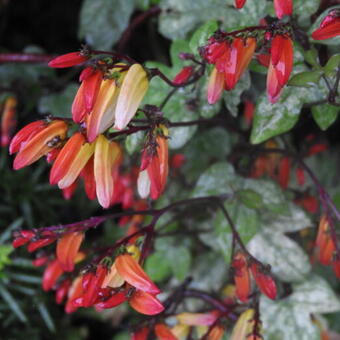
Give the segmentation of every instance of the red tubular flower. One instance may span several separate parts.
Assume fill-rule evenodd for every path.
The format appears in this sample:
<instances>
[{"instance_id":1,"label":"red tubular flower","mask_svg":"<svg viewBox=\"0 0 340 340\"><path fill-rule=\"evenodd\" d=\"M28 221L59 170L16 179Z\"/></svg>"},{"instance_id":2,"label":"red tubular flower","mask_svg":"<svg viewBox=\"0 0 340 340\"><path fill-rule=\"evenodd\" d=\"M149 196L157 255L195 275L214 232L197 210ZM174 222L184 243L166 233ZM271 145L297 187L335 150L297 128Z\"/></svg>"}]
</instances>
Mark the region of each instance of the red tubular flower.
<instances>
[{"instance_id":1,"label":"red tubular flower","mask_svg":"<svg viewBox=\"0 0 340 340\"><path fill-rule=\"evenodd\" d=\"M159 340L177 340L177 337L173 334L168 326L163 323L157 323L154 328L155 334Z\"/></svg>"},{"instance_id":2,"label":"red tubular flower","mask_svg":"<svg viewBox=\"0 0 340 340\"><path fill-rule=\"evenodd\" d=\"M301 167L297 167L296 170L296 175L297 183L301 186L303 186L305 183L305 175L304 171Z\"/></svg>"},{"instance_id":3,"label":"red tubular flower","mask_svg":"<svg viewBox=\"0 0 340 340\"><path fill-rule=\"evenodd\" d=\"M96 303L95 307L99 310L113 308L121 304L127 300L127 298L124 292L118 292L114 294L110 297L110 298L102 302Z\"/></svg>"},{"instance_id":4,"label":"red tubular flower","mask_svg":"<svg viewBox=\"0 0 340 340\"><path fill-rule=\"evenodd\" d=\"M43 120L39 120L31 123L27 125L18 132L16 134L12 139L9 148L9 153L11 154L19 152L19 151L26 143L47 126L47 122Z\"/></svg>"},{"instance_id":5,"label":"red tubular flower","mask_svg":"<svg viewBox=\"0 0 340 340\"><path fill-rule=\"evenodd\" d=\"M67 280L62 281L56 290L56 292L55 299L57 304L61 304L66 297L68 293L71 286L71 282L69 279L65 279Z\"/></svg>"},{"instance_id":6,"label":"red tubular flower","mask_svg":"<svg viewBox=\"0 0 340 340\"><path fill-rule=\"evenodd\" d=\"M266 295L269 298L274 300L276 298L277 292L276 284L272 277L262 272L262 269L259 264L255 263L254 262L251 266L251 271L257 285L262 293Z\"/></svg>"},{"instance_id":7,"label":"red tubular flower","mask_svg":"<svg viewBox=\"0 0 340 340\"><path fill-rule=\"evenodd\" d=\"M238 10L239 9L243 8L246 2L246 0L237 0L233 1L235 2L235 6Z\"/></svg>"},{"instance_id":8,"label":"red tubular flower","mask_svg":"<svg viewBox=\"0 0 340 340\"><path fill-rule=\"evenodd\" d=\"M320 40L329 39L340 35L340 11L336 9L331 11L330 11L328 15L324 18L320 25L318 29L315 30L312 34L312 38L315 40Z\"/></svg>"},{"instance_id":9,"label":"red tubular flower","mask_svg":"<svg viewBox=\"0 0 340 340\"><path fill-rule=\"evenodd\" d=\"M13 237L14 239L12 243L13 248L16 248L23 245L27 243L36 235L35 232L28 230L22 230L20 231L16 231L13 233Z\"/></svg>"},{"instance_id":10,"label":"red tubular flower","mask_svg":"<svg viewBox=\"0 0 340 340\"><path fill-rule=\"evenodd\" d=\"M78 308L78 306L74 304L74 301L81 297L83 294L82 279L81 277L77 277L72 283L71 287L68 292L68 296L66 305L65 306L65 312L69 314L75 312Z\"/></svg>"},{"instance_id":11,"label":"red tubular flower","mask_svg":"<svg viewBox=\"0 0 340 340\"><path fill-rule=\"evenodd\" d=\"M315 243L319 250L318 255L319 262L324 265L330 265L333 259L334 251L335 253L336 248L331 236L329 221L327 216L323 215L320 220L317 237Z\"/></svg>"},{"instance_id":12,"label":"red tubular flower","mask_svg":"<svg viewBox=\"0 0 340 340\"><path fill-rule=\"evenodd\" d=\"M40 255L42 256L38 256L36 259L32 260L32 265L37 267L46 265L47 264L49 260L49 256L45 255Z\"/></svg>"},{"instance_id":13,"label":"red tubular flower","mask_svg":"<svg viewBox=\"0 0 340 340\"><path fill-rule=\"evenodd\" d=\"M246 100L244 104L244 118L247 125L249 126L251 123L252 122L255 110L255 106L254 103L248 100Z\"/></svg>"},{"instance_id":14,"label":"red tubular flower","mask_svg":"<svg viewBox=\"0 0 340 340\"><path fill-rule=\"evenodd\" d=\"M127 254L122 254L117 257L115 261L115 265L118 272L121 277L130 284L140 290L153 294L159 294L160 292L159 288L154 284L135 259L131 255Z\"/></svg>"},{"instance_id":15,"label":"red tubular flower","mask_svg":"<svg viewBox=\"0 0 340 340\"><path fill-rule=\"evenodd\" d=\"M328 149L328 146L326 144L322 143L318 143L311 146L308 151L307 156L311 156L319 153L324 151Z\"/></svg>"},{"instance_id":16,"label":"red tubular flower","mask_svg":"<svg viewBox=\"0 0 340 340\"><path fill-rule=\"evenodd\" d=\"M138 312L142 314L149 315L155 315L161 313L164 309L164 307L158 299L153 295L140 290L136 290L133 294L129 301L130 306Z\"/></svg>"},{"instance_id":17,"label":"red tubular flower","mask_svg":"<svg viewBox=\"0 0 340 340\"><path fill-rule=\"evenodd\" d=\"M14 160L13 167L16 170L20 169L26 166L31 164L37 160L41 157L45 155L54 148L65 138L68 127L64 121L60 120L53 121L27 141L24 146L21 147L17 155Z\"/></svg>"},{"instance_id":18,"label":"red tubular flower","mask_svg":"<svg viewBox=\"0 0 340 340\"><path fill-rule=\"evenodd\" d=\"M57 57L51 60L48 64L48 66L55 68L65 68L81 64L87 61L88 57L81 54L81 52L70 52L72 53L65 54Z\"/></svg>"},{"instance_id":19,"label":"red tubular flower","mask_svg":"<svg viewBox=\"0 0 340 340\"><path fill-rule=\"evenodd\" d=\"M1 141L0 145L4 147L8 145L9 144L14 130L16 125L16 111L17 101L14 97L10 96L6 98L3 109L1 117L1 126L0 131Z\"/></svg>"},{"instance_id":20,"label":"red tubular flower","mask_svg":"<svg viewBox=\"0 0 340 340\"><path fill-rule=\"evenodd\" d=\"M54 237L45 237L47 238L42 238L35 241L31 241L27 247L27 249L29 252L33 252L54 242L55 242L56 238Z\"/></svg>"},{"instance_id":21,"label":"red tubular flower","mask_svg":"<svg viewBox=\"0 0 340 340\"><path fill-rule=\"evenodd\" d=\"M243 302L247 302L249 297L251 286L250 275L247 262L247 258L246 258L245 254L239 252L235 256L232 263L232 267L233 267L235 272L234 277L236 288L236 294L239 299Z\"/></svg>"},{"instance_id":22,"label":"red tubular flower","mask_svg":"<svg viewBox=\"0 0 340 340\"><path fill-rule=\"evenodd\" d=\"M288 82L293 66L293 43L290 37L286 35L277 35L272 39L271 54L271 62L276 72L278 84L282 87Z\"/></svg>"},{"instance_id":23,"label":"red tubular flower","mask_svg":"<svg viewBox=\"0 0 340 340\"><path fill-rule=\"evenodd\" d=\"M58 154L56 159L51 169L50 174L50 184L52 185L58 183L67 173L72 163L79 152L82 146L86 142L85 138L82 133L77 132L69 139Z\"/></svg>"},{"instance_id":24,"label":"red tubular flower","mask_svg":"<svg viewBox=\"0 0 340 340\"><path fill-rule=\"evenodd\" d=\"M73 271L76 257L78 253L81 244L84 238L84 233L80 232L73 232L64 234L57 242L56 254L61 266L62 266L63 270L69 272Z\"/></svg>"},{"instance_id":25,"label":"red tubular flower","mask_svg":"<svg viewBox=\"0 0 340 340\"><path fill-rule=\"evenodd\" d=\"M289 16L292 15L293 11L293 0L274 0L274 6L276 14L279 19L281 19L285 16Z\"/></svg>"},{"instance_id":26,"label":"red tubular flower","mask_svg":"<svg viewBox=\"0 0 340 340\"><path fill-rule=\"evenodd\" d=\"M232 90L248 66L251 60L256 48L256 38L248 38L245 40L241 38L235 38L231 46L230 59L226 62L225 67L225 86L226 90Z\"/></svg>"},{"instance_id":27,"label":"red tubular flower","mask_svg":"<svg viewBox=\"0 0 340 340\"><path fill-rule=\"evenodd\" d=\"M58 260L56 259L49 263L44 272L42 280L42 286L44 291L46 291L50 290L54 286L58 279L63 273L64 272Z\"/></svg>"},{"instance_id":28,"label":"red tubular flower","mask_svg":"<svg viewBox=\"0 0 340 340\"><path fill-rule=\"evenodd\" d=\"M267 93L268 99L272 104L278 101L279 98L281 93L282 87L279 85L276 71L272 63L270 61L270 63L267 75Z\"/></svg>"},{"instance_id":29,"label":"red tubular flower","mask_svg":"<svg viewBox=\"0 0 340 340\"><path fill-rule=\"evenodd\" d=\"M174 83L179 85L185 83L186 83L193 73L194 70L192 66L185 66L187 67L183 67L181 71L177 74L173 80Z\"/></svg>"},{"instance_id":30,"label":"red tubular flower","mask_svg":"<svg viewBox=\"0 0 340 340\"><path fill-rule=\"evenodd\" d=\"M82 171L80 175L82 178L84 182L85 191L87 196L90 200L94 200L96 197L96 186L94 174L94 166L93 162L94 160L93 155L88 161Z\"/></svg>"},{"instance_id":31,"label":"red tubular flower","mask_svg":"<svg viewBox=\"0 0 340 340\"><path fill-rule=\"evenodd\" d=\"M313 214L317 213L319 208L318 201L314 196L307 194L305 196L299 199L296 199L294 202L299 205L301 206L310 213Z\"/></svg>"},{"instance_id":32,"label":"red tubular flower","mask_svg":"<svg viewBox=\"0 0 340 340\"><path fill-rule=\"evenodd\" d=\"M290 174L290 160L288 157L284 157L280 160L279 169L278 178L280 186L284 189L286 189L288 186Z\"/></svg>"},{"instance_id":33,"label":"red tubular flower","mask_svg":"<svg viewBox=\"0 0 340 340\"><path fill-rule=\"evenodd\" d=\"M147 340L149 333L149 329L147 327L143 327L138 330L132 333L131 338L131 340Z\"/></svg>"}]
</instances>

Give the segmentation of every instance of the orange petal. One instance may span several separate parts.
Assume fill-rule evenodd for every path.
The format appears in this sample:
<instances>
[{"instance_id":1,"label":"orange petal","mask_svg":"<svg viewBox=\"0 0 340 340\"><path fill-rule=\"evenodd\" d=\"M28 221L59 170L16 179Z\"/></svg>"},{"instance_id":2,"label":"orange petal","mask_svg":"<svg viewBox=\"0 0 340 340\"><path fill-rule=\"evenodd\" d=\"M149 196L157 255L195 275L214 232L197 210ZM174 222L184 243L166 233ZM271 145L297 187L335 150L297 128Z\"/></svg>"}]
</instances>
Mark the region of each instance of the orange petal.
<instances>
[{"instance_id":1,"label":"orange petal","mask_svg":"<svg viewBox=\"0 0 340 340\"><path fill-rule=\"evenodd\" d=\"M83 121L85 116L87 112L85 105L85 97L84 95L85 87L84 83L82 83L79 88L75 97L74 98L71 109L73 121L77 123L79 123Z\"/></svg>"},{"instance_id":2,"label":"orange petal","mask_svg":"<svg viewBox=\"0 0 340 340\"><path fill-rule=\"evenodd\" d=\"M94 165L94 174L96 185L96 191L98 200L102 207L107 208L110 206L111 199L113 192L113 171L115 167L119 161L121 156L121 152L120 148L117 143L111 142L102 135L99 135L95 142Z\"/></svg>"},{"instance_id":3,"label":"orange petal","mask_svg":"<svg viewBox=\"0 0 340 340\"><path fill-rule=\"evenodd\" d=\"M216 67L214 67L210 75L208 85L207 99L209 104L215 104L220 98L222 94L224 88L225 82L224 77L224 73L218 72L218 71Z\"/></svg>"},{"instance_id":4,"label":"orange petal","mask_svg":"<svg viewBox=\"0 0 340 340\"><path fill-rule=\"evenodd\" d=\"M137 290L130 299L129 302L132 308L133 308L138 312L147 315L155 315L160 313L164 310L164 306L161 303L154 295L138 290Z\"/></svg>"},{"instance_id":5,"label":"orange petal","mask_svg":"<svg viewBox=\"0 0 340 340\"><path fill-rule=\"evenodd\" d=\"M54 286L58 279L63 273L64 272L58 260L56 259L49 263L44 272L42 280L42 286L44 291L46 291L50 290Z\"/></svg>"},{"instance_id":6,"label":"orange petal","mask_svg":"<svg viewBox=\"0 0 340 340\"><path fill-rule=\"evenodd\" d=\"M1 140L0 145L4 147L8 145L9 144L16 125L16 111L17 101L14 97L10 96L8 97L7 97L5 101L1 119L1 123L0 132Z\"/></svg>"},{"instance_id":7,"label":"orange petal","mask_svg":"<svg viewBox=\"0 0 340 340\"><path fill-rule=\"evenodd\" d=\"M123 279L133 286L141 290L149 293L156 294L160 293L159 289L152 281L139 264L131 255L127 254L122 254L117 257L115 261L115 265L118 272Z\"/></svg>"},{"instance_id":8,"label":"orange petal","mask_svg":"<svg viewBox=\"0 0 340 340\"><path fill-rule=\"evenodd\" d=\"M62 189L69 187L77 178L82 170L85 166L88 161L92 156L94 152L95 147L93 143L84 143L80 148L78 152L73 159L65 175L62 179L58 181L58 186L61 190Z\"/></svg>"},{"instance_id":9,"label":"orange petal","mask_svg":"<svg viewBox=\"0 0 340 340\"><path fill-rule=\"evenodd\" d=\"M111 287L112 288L117 288L123 285L125 281L119 274L116 268L115 263L113 263L110 269L104 279L102 283L101 288Z\"/></svg>"},{"instance_id":10,"label":"orange petal","mask_svg":"<svg viewBox=\"0 0 340 340\"><path fill-rule=\"evenodd\" d=\"M154 328L155 334L159 340L177 340L177 337L173 334L168 326L162 323L157 323Z\"/></svg>"},{"instance_id":11,"label":"orange petal","mask_svg":"<svg viewBox=\"0 0 340 340\"><path fill-rule=\"evenodd\" d=\"M147 74L144 69L140 64L133 64L129 69L122 84L117 103L116 112L115 128L120 130L126 127L135 114L141 102L147 91L149 83Z\"/></svg>"},{"instance_id":12,"label":"orange petal","mask_svg":"<svg viewBox=\"0 0 340 340\"><path fill-rule=\"evenodd\" d=\"M221 325L217 325L212 328L212 329L209 333L207 337L207 340L218 340L222 339L224 333L224 329Z\"/></svg>"},{"instance_id":13,"label":"orange petal","mask_svg":"<svg viewBox=\"0 0 340 340\"><path fill-rule=\"evenodd\" d=\"M65 138L68 126L64 121L60 120L55 120L48 125L42 130L39 132L22 147L16 157L13 164L13 168L17 170L31 164L46 154L55 147Z\"/></svg>"},{"instance_id":14,"label":"orange petal","mask_svg":"<svg viewBox=\"0 0 340 340\"><path fill-rule=\"evenodd\" d=\"M68 233L64 235L59 239L57 243L56 254L59 261L64 271L70 272L73 271L76 257L78 253L81 244L84 238L84 233L80 232L71 232L73 233Z\"/></svg>"},{"instance_id":15,"label":"orange petal","mask_svg":"<svg viewBox=\"0 0 340 340\"><path fill-rule=\"evenodd\" d=\"M236 293L239 299L243 302L247 302L249 297L251 285L249 269L248 268L246 256L242 253L237 253L234 258L232 265L235 271L234 279L235 281L236 289Z\"/></svg>"},{"instance_id":16,"label":"orange petal","mask_svg":"<svg viewBox=\"0 0 340 340\"><path fill-rule=\"evenodd\" d=\"M77 132L71 137L63 147L59 153L51 169L50 174L50 183L51 185L55 184L61 180L67 173L81 147L85 142L85 137L81 133Z\"/></svg>"},{"instance_id":17,"label":"orange petal","mask_svg":"<svg viewBox=\"0 0 340 340\"><path fill-rule=\"evenodd\" d=\"M293 68L293 43L291 39L287 37L285 37L281 40L282 46L282 53L280 58L278 62L274 67L276 72L278 82L281 87L283 87L288 81Z\"/></svg>"},{"instance_id":18,"label":"orange petal","mask_svg":"<svg viewBox=\"0 0 340 340\"><path fill-rule=\"evenodd\" d=\"M96 187L94 175L94 168L93 161L94 163L94 158L92 155L91 157L86 164L81 173L81 177L83 178L84 182L85 191L89 199L92 200L96 198Z\"/></svg>"}]
</instances>

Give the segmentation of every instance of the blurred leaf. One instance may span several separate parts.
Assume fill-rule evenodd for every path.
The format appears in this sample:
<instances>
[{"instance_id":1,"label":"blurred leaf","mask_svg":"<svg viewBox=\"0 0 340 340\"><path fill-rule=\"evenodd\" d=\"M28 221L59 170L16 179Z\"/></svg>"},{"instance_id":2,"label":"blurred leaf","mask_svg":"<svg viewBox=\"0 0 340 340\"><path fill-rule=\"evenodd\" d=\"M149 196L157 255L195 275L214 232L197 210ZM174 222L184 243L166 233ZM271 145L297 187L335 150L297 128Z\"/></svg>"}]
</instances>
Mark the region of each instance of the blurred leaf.
<instances>
[{"instance_id":1,"label":"blurred leaf","mask_svg":"<svg viewBox=\"0 0 340 340\"><path fill-rule=\"evenodd\" d=\"M339 67L340 63L340 52L339 54L335 54L332 56L330 58L327 62L325 66L323 68L324 71L326 76L328 76L332 75L332 73L336 72L338 67Z\"/></svg>"},{"instance_id":2,"label":"blurred leaf","mask_svg":"<svg viewBox=\"0 0 340 340\"><path fill-rule=\"evenodd\" d=\"M304 27L309 25L311 20L310 21L310 17L318 10L320 4L320 0L307 0L309 1L301 0L294 0L293 3L294 6L293 11L294 15L297 16L298 21L299 25L304 26Z\"/></svg>"},{"instance_id":3,"label":"blurred leaf","mask_svg":"<svg viewBox=\"0 0 340 340\"><path fill-rule=\"evenodd\" d=\"M281 280L287 282L295 282L304 280L311 269L311 267L308 256L304 252L297 243L280 233L263 231L255 236L248 245L249 250L252 255L264 263L270 264L271 266L272 273Z\"/></svg>"},{"instance_id":4,"label":"blurred leaf","mask_svg":"<svg viewBox=\"0 0 340 340\"><path fill-rule=\"evenodd\" d=\"M323 73L322 71L318 70L314 71L307 72L309 71L307 71L296 74L289 80L288 85L291 86L297 86L308 87L312 86L313 83L317 83Z\"/></svg>"},{"instance_id":5,"label":"blurred leaf","mask_svg":"<svg viewBox=\"0 0 340 340\"><path fill-rule=\"evenodd\" d=\"M179 281L183 281L186 278L191 267L191 254L189 250L184 246L181 246L177 247L171 247L167 253L166 252L167 259L168 257L168 262L172 270L173 274Z\"/></svg>"},{"instance_id":6,"label":"blurred leaf","mask_svg":"<svg viewBox=\"0 0 340 340\"><path fill-rule=\"evenodd\" d=\"M227 210L243 242L246 244L254 237L259 230L260 224L260 219L257 210L247 208L246 206L237 202L232 203L225 203L225 207ZM215 228L216 237L215 242L218 247L223 255L226 262L230 262L231 251L232 247L232 234L230 226L224 215L221 211L218 211L216 218L213 224Z\"/></svg>"},{"instance_id":7,"label":"blurred leaf","mask_svg":"<svg viewBox=\"0 0 340 340\"><path fill-rule=\"evenodd\" d=\"M79 86L75 83L71 83L61 92L41 97L38 105L38 109L40 113L45 114L51 114L57 117L71 117L71 109L73 101Z\"/></svg>"},{"instance_id":8,"label":"blurred leaf","mask_svg":"<svg viewBox=\"0 0 340 340\"><path fill-rule=\"evenodd\" d=\"M338 116L339 111L340 111L339 107L336 107L329 104L324 104L320 105L315 105L311 107L313 117L315 121L322 130L327 130L336 120Z\"/></svg>"},{"instance_id":9,"label":"blurred leaf","mask_svg":"<svg viewBox=\"0 0 340 340\"><path fill-rule=\"evenodd\" d=\"M216 20L211 20L209 21L208 21L202 25L195 31L190 40L189 45L192 53L197 54L198 54L198 49L206 44L207 44L208 40L212 35L218 28L218 24Z\"/></svg>"},{"instance_id":10,"label":"blurred leaf","mask_svg":"<svg viewBox=\"0 0 340 340\"><path fill-rule=\"evenodd\" d=\"M170 265L167 260L166 255L166 251L164 251L158 250L150 255L149 257L148 255L145 265L145 269L147 273L153 281L157 282L162 281L166 279L170 276L172 271Z\"/></svg>"},{"instance_id":11,"label":"blurred leaf","mask_svg":"<svg viewBox=\"0 0 340 340\"><path fill-rule=\"evenodd\" d=\"M20 321L25 323L28 321L26 316L23 312L21 308L14 298L1 282L0 283L0 294L5 302L7 303L9 307L17 317Z\"/></svg>"},{"instance_id":12,"label":"blurred leaf","mask_svg":"<svg viewBox=\"0 0 340 340\"><path fill-rule=\"evenodd\" d=\"M261 319L263 322L263 335L266 340L320 340L320 332L318 327L311 321L310 313L297 305L289 303L285 300L279 301L273 301L261 296L260 311Z\"/></svg>"},{"instance_id":13,"label":"blurred leaf","mask_svg":"<svg viewBox=\"0 0 340 340\"><path fill-rule=\"evenodd\" d=\"M44 321L46 326L49 330L50 332L54 333L56 330L53 320L46 306L43 302L38 302L37 305L37 307L41 316Z\"/></svg>"},{"instance_id":14,"label":"blurred leaf","mask_svg":"<svg viewBox=\"0 0 340 340\"><path fill-rule=\"evenodd\" d=\"M134 1L118 0L84 0L82 6L80 14L79 37L81 39L85 39L88 44L97 49L109 50L120 37L122 32L124 31L128 24L129 20L134 8Z\"/></svg>"},{"instance_id":15,"label":"blurred leaf","mask_svg":"<svg viewBox=\"0 0 340 340\"><path fill-rule=\"evenodd\" d=\"M10 245L0 245L0 271L7 265L11 263L11 261L9 258L10 253L13 251L13 247Z\"/></svg>"},{"instance_id":16,"label":"blurred leaf","mask_svg":"<svg viewBox=\"0 0 340 340\"><path fill-rule=\"evenodd\" d=\"M258 209L262 207L263 207L263 203L262 196L255 191L251 189L243 189L245 190L238 191L237 194L240 199L241 202L246 206L251 209Z\"/></svg>"},{"instance_id":17,"label":"blurred leaf","mask_svg":"<svg viewBox=\"0 0 340 340\"><path fill-rule=\"evenodd\" d=\"M220 162L216 163L202 173L197 182L195 189L193 190L192 197L195 197L233 193L233 188L237 187L238 181L238 177L235 173L232 165L226 162Z\"/></svg>"},{"instance_id":18,"label":"blurred leaf","mask_svg":"<svg viewBox=\"0 0 340 340\"><path fill-rule=\"evenodd\" d=\"M137 132L127 136L125 140L125 147L128 153L131 155L138 150L142 150L143 142L145 133L143 131L139 131Z\"/></svg>"},{"instance_id":19,"label":"blurred leaf","mask_svg":"<svg viewBox=\"0 0 340 340\"><path fill-rule=\"evenodd\" d=\"M16 219L1 233L0 238L0 244L1 244L10 239L12 231L21 227L24 221L25 220L21 217L20 217Z\"/></svg>"},{"instance_id":20,"label":"blurred leaf","mask_svg":"<svg viewBox=\"0 0 340 340\"><path fill-rule=\"evenodd\" d=\"M310 313L327 313L336 312L340 310L340 301L327 282L327 281L320 277L315 275L306 278L304 282L297 284L293 285L293 294L288 297L287 301L298 306L304 310Z\"/></svg>"}]
</instances>

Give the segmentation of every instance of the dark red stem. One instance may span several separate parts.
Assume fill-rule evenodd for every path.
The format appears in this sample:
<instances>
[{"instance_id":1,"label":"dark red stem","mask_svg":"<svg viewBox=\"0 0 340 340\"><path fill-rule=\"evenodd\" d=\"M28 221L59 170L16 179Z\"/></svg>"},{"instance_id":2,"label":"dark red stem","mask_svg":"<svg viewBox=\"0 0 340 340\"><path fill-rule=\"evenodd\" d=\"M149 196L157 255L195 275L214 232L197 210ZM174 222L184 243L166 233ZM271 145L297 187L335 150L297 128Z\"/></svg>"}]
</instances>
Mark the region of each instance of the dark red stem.
<instances>
[{"instance_id":1,"label":"dark red stem","mask_svg":"<svg viewBox=\"0 0 340 340\"><path fill-rule=\"evenodd\" d=\"M56 56L50 55L39 54L29 53L0 53L0 63L47 63L52 59Z\"/></svg>"}]
</instances>

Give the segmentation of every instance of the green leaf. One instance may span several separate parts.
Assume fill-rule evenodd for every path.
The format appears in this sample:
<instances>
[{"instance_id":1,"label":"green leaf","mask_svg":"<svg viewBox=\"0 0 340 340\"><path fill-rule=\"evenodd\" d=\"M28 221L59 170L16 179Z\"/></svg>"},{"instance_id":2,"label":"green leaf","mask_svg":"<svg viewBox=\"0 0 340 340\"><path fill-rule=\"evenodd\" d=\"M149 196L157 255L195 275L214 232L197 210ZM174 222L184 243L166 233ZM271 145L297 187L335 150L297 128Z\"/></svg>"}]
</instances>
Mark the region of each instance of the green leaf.
<instances>
[{"instance_id":1,"label":"green leaf","mask_svg":"<svg viewBox=\"0 0 340 340\"><path fill-rule=\"evenodd\" d=\"M272 181L268 180L263 180L245 179L242 185L242 189L248 189L252 190L261 195L263 203L264 208L270 211L277 213L285 213L287 210L287 202L281 189L278 184Z\"/></svg>"},{"instance_id":2,"label":"green leaf","mask_svg":"<svg viewBox=\"0 0 340 340\"><path fill-rule=\"evenodd\" d=\"M171 268L174 275L179 281L183 281L186 278L191 267L191 254L187 247L183 246L178 246L180 247L171 247L167 253L168 262ZM176 259L175 261L173 260Z\"/></svg>"},{"instance_id":3,"label":"green leaf","mask_svg":"<svg viewBox=\"0 0 340 340\"><path fill-rule=\"evenodd\" d=\"M81 39L85 39L88 44L97 49L109 50L120 37L122 32L124 31L128 24L129 20L134 8L134 1L118 0L84 0L82 6L80 14L79 37Z\"/></svg>"},{"instance_id":4,"label":"green leaf","mask_svg":"<svg viewBox=\"0 0 340 340\"><path fill-rule=\"evenodd\" d=\"M320 67L318 59L318 52L316 48L312 47L309 50L305 51L303 51L303 54L306 61L307 62L311 65L316 68L318 68Z\"/></svg>"},{"instance_id":5,"label":"green leaf","mask_svg":"<svg viewBox=\"0 0 340 340\"><path fill-rule=\"evenodd\" d=\"M318 9L320 4L320 0L307 0L309 1L301 0L294 0L293 2L294 6L293 11L294 15L297 16L297 20L299 24L300 25L305 27L310 25L310 19L311 15L315 13Z\"/></svg>"},{"instance_id":6,"label":"green leaf","mask_svg":"<svg viewBox=\"0 0 340 340\"><path fill-rule=\"evenodd\" d=\"M195 180L208 166L212 159L222 161L230 151L231 145L230 135L226 131L226 130L220 127L216 127L195 135L186 146L184 150L184 153L186 161L183 168L183 171L188 178ZM221 150L221 145L224 148Z\"/></svg>"},{"instance_id":7,"label":"green leaf","mask_svg":"<svg viewBox=\"0 0 340 340\"><path fill-rule=\"evenodd\" d=\"M231 203L225 203L224 205L234 223L241 238L246 245L256 234L259 230L260 226L260 219L257 211L249 208L244 205L237 202ZM226 262L230 262L231 251L232 247L232 234L229 223L224 215L221 211L218 211L216 218L213 224L215 227L216 239L215 241L221 252Z\"/></svg>"},{"instance_id":8,"label":"green leaf","mask_svg":"<svg viewBox=\"0 0 340 340\"><path fill-rule=\"evenodd\" d=\"M14 298L2 283L0 281L0 294L5 302L7 303L9 307L21 322L27 323L28 320L26 316L23 312L21 308Z\"/></svg>"},{"instance_id":9,"label":"green leaf","mask_svg":"<svg viewBox=\"0 0 340 340\"><path fill-rule=\"evenodd\" d=\"M262 207L263 205L263 203L262 196L255 191L251 189L243 189L245 190L238 191L237 194L240 199L241 202L246 206L251 209L258 209Z\"/></svg>"},{"instance_id":10,"label":"green leaf","mask_svg":"<svg viewBox=\"0 0 340 340\"><path fill-rule=\"evenodd\" d=\"M340 311L340 302L338 298L331 288L327 281L320 277L315 275L308 277L308 279L301 283L293 285L293 294L288 297L287 301L297 305L304 310L313 313L328 313Z\"/></svg>"},{"instance_id":11,"label":"green leaf","mask_svg":"<svg viewBox=\"0 0 340 340\"><path fill-rule=\"evenodd\" d=\"M266 231L279 232L284 233L291 232L295 232L306 228L312 225L312 221L303 209L297 206L293 203L289 203L287 210L284 215L281 214L279 215L271 213L263 213L262 215L263 225L263 229Z\"/></svg>"},{"instance_id":12,"label":"green leaf","mask_svg":"<svg viewBox=\"0 0 340 340\"><path fill-rule=\"evenodd\" d=\"M153 281L157 282L162 281L168 278L171 274L172 269L166 257L166 253L163 251L158 250L150 255L147 259L145 265L145 269L147 273Z\"/></svg>"},{"instance_id":13,"label":"green leaf","mask_svg":"<svg viewBox=\"0 0 340 340\"><path fill-rule=\"evenodd\" d=\"M210 20L199 27L194 33L190 40L189 45L191 50L193 54L198 54L199 47L200 47L204 46L212 35L218 28L218 24L216 20Z\"/></svg>"},{"instance_id":14,"label":"green leaf","mask_svg":"<svg viewBox=\"0 0 340 340\"><path fill-rule=\"evenodd\" d=\"M171 61L174 71L175 72L179 71L183 66L184 62L183 60L179 58L180 53L187 53L191 52L190 49L188 41L184 40L176 40L171 44L170 49L170 53Z\"/></svg>"},{"instance_id":15,"label":"green leaf","mask_svg":"<svg viewBox=\"0 0 340 340\"><path fill-rule=\"evenodd\" d=\"M69 84L62 92L48 95L41 98L38 104L38 109L40 113L45 114L51 114L58 117L71 117L71 109L74 98L78 89L78 85L74 83Z\"/></svg>"},{"instance_id":16,"label":"green leaf","mask_svg":"<svg viewBox=\"0 0 340 340\"><path fill-rule=\"evenodd\" d=\"M280 233L263 231L255 236L248 245L248 248L251 254L264 263L267 263L271 265L271 272L281 280L287 282L295 282L304 280L311 269L311 267L308 256L304 252L297 243Z\"/></svg>"},{"instance_id":17,"label":"green leaf","mask_svg":"<svg viewBox=\"0 0 340 340\"><path fill-rule=\"evenodd\" d=\"M296 74L290 79L288 85L291 86L296 86L309 87L313 85L313 83L318 83L319 80L323 72L319 70L315 70L317 71L307 71Z\"/></svg>"},{"instance_id":18,"label":"green leaf","mask_svg":"<svg viewBox=\"0 0 340 340\"><path fill-rule=\"evenodd\" d=\"M126 137L125 141L125 145L127 152L131 155L138 150L142 150L143 142L145 133L143 131L139 131L136 133L134 133Z\"/></svg>"},{"instance_id":19,"label":"green leaf","mask_svg":"<svg viewBox=\"0 0 340 340\"><path fill-rule=\"evenodd\" d=\"M325 66L323 68L324 71L326 76L330 76L337 71L338 67L340 67L340 52L339 54L335 54L332 56L330 58L327 62Z\"/></svg>"},{"instance_id":20,"label":"green leaf","mask_svg":"<svg viewBox=\"0 0 340 340\"><path fill-rule=\"evenodd\" d=\"M11 261L9 257L10 253L13 251L13 247L10 245L0 245L0 271L7 265L11 263Z\"/></svg>"},{"instance_id":21,"label":"green leaf","mask_svg":"<svg viewBox=\"0 0 340 340\"><path fill-rule=\"evenodd\" d=\"M257 102L251 135L251 142L254 144L258 144L270 138L290 130L295 125L298 120L301 109L304 102L308 97L308 90L303 88L285 88L282 93L279 101L273 105L267 99L266 95L262 95Z\"/></svg>"},{"instance_id":22,"label":"green leaf","mask_svg":"<svg viewBox=\"0 0 340 340\"><path fill-rule=\"evenodd\" d=\"M311 321L310 313L297 305L289 303L285 300L279 301L273 301L261 296L260 307L261 320L263 321L263 331L264 339L269 340L320 340L320 332L317 326Z\"/></svg>"},{"instance_id":23,"label":"green leaf","mask_svg":"<svg viewBox=\"0 0 340 340\"><path fill-rule=\"evenodd\" d=\"M339 107L336 107L329 104L324 104L320 105L313 105L311 109L313 117L315 121L319 126L322 130L326 130L336 121L338 114L340 110Z\"/></svg>"},{"instance_id":24,"label":"green leaf","mask_svg":"<svg viewBox=\"0 0 340 340\"><path fill-rule=\"evenodd\" d=\"M220 162L213 165L201 174L198 180L195 188L192 194L192 197L197 197L204 196L225 194L233 192L233 187L237 185L238 179L231 164L224 162Z\"/></svg>"},{"instance_id":25,"label":"green leaf","mask_svg":"<svg viewBox=\"0 0 340 340\"><path fill-rule=\"evenodd\" d=\"M320 24L322 21L328 14L331 10L336 9L340 9L340 5L338 5L336 6L330 7L325 10L317 19L310 28L308 34L310 37L312 33L312 32L319 28ZM340 43L340 36L338 36L336 37L324 40L312 40L312 37L311 39L313 43L323 44L328 45L333 45L338 47Z\"/></svg>"}]
</instances>

